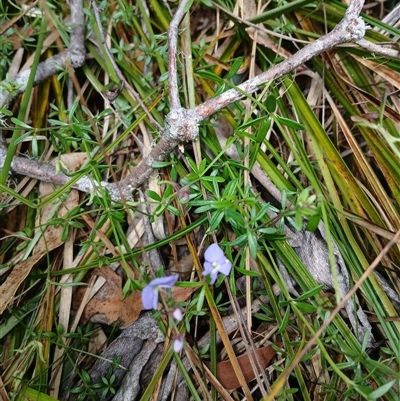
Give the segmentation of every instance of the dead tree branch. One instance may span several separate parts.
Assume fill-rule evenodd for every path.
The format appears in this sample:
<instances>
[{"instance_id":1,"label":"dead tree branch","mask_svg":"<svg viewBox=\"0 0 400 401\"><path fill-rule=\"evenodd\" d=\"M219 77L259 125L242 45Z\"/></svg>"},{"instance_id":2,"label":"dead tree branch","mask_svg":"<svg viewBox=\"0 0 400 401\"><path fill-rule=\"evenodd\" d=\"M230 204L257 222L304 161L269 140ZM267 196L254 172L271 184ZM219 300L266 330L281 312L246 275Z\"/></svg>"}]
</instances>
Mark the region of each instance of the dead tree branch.
<instances>
[{"instance_id":1,"label":"dead tree branch","mask_svg":"<svg viewBox=\"0 0 400 401\"><path fill-rule=\"evenodd\" d=\"M218 111L249 94L253 93L266 83L279 78L295 69L317 55L341 44L350 42L357 43L363 39L366 28L365 23L359 16L365 0L352 0L342 21L330 32L314 42L310 43L295 54L267 71L245 82L236 89L231 89L220 95L190 110L181 107L179 98L177 64L177 42L179 25L183 17L188 0L183 0L174 17L168 32L169 44L169 58L170 100L171 110L165 119L165 130L160 140L149 154L135 170L124 179L116 183L95 183L85 176L72 184L73 188L86 192L93 192L100 186L108 190L112 199L116 201L123 199L132 199L132 192L145 182L153 171L152 163L164 160L176 147L181 142L198 140L198 124ZM77 27L71 37L71 48L64 54L60 54L40 64L34 82L39 82L57 73L60 65L65 67L69 59L72 67L79 67L84 61L83 31L84 27L81 0L71 0L71 17L73 25ZM11 168L14 173L25 175L45 181L65 185L72 179L63 173L56 174L55 167L32 160L15 156ZM0 88L0 104L7 108L10 101L10 93ZM13 79L16 84L23 85L29 75L29 71L18 75ZM3 163L4 142L0 141L0 169ZM24 89L21 85L17 93L22 93Z\"/></svg>"},{"instance_id":2,"label":"dead tree branch","mask_svg":"<svg viewBox=\"0 0 400 401\"><path fill-rule=\"evenodd\" d=\"M213 114L232 103L245 97L245 95L253 93L265 83L283 76L304 63L313 57L338 45L347 42L355 42L363 38L366 29L364 22L359 16L364 4L364 0L353 0L349 6L342 21L329 33L298 51L294 56L283 61L274 67L239 86L239 90L232 89L198 106L194 109L188 110L181 107L177 90L177 76L170 71L176 71L176 40L179 24L183 16L183 11L186 1L182 2L172 24L169 29L168 36L170 40L170 55L174 54L169 66L171 112L167 115L164 134L160 141L145 160L129 175L123 180L119 182L119 187L123 192L123 196L129 198L133 190L147 180L153 170L152 164L157 161L161 161L181 142L197 140L199 123Z\"/></svg>"}]
</instances>

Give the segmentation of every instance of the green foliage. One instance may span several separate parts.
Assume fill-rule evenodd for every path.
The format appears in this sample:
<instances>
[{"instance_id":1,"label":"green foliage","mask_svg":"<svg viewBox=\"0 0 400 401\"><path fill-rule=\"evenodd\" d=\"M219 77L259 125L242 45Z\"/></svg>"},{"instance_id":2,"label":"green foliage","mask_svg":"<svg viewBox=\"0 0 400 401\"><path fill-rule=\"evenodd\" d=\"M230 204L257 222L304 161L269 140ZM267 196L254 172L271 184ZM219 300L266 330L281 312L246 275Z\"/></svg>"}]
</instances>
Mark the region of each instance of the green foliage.
<instances>
[{"instance_id":1,"label":"green foliage","mask_svg":"<svg viewBox=\"0 0 400 401\"><path fill-rule=\"evenodd\" d=\"M116 377L113 372L119 365L120 357L116 357L112 362L109 367L106 376L102 377L100 382L96 383L92 383L92 379L87 371L82 370L78 373L81 380L81 384L70 389L70 393L78 395L78 400L86 400L88 397L92 399L96 399L100 396L105 397L110 394L114 395L116 394L115 383Z\"/></svg>"}]
</instances>

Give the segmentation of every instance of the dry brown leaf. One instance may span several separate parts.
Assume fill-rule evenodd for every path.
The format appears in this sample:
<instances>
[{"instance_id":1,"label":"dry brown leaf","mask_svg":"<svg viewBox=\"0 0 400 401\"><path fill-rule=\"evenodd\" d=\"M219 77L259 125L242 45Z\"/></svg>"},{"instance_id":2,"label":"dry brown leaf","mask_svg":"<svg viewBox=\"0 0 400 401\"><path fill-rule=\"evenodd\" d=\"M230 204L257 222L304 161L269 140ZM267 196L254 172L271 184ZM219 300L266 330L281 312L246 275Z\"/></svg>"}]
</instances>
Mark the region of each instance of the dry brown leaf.
<instances>
[{"instance_id":1,"label":"dry brown leaf","mask_svg":"<svg viewBox=\"0 0 400 401\"><path fill-rule=\"evenodd\" d=\"M142 310L141 291L135 291L129 296L123 299L122 292L122 278L107 265L99 269L94 270L92 274L103 277L106 281L86 306L82 315L82 321L84 325L88 321L104 324L111 325L118 321L120 322L120 328L123 329L129 326L137 320ZM172 287L172 297L175 302L182 302L188 299L191 294L197 289L195 288ZM79 288L74 295L73 308L78 309L87 288Z\"/></svg>"},{"instance_id":2,"label":"dry brown leaf","mask_svg":"<svg viewBox=\"0 0 400 401\"><path fill-rule=\"evenodd\" d=\"M120 329L124 329L132 324L138 320L140 313L143 309L142 307L141 292L139 291L135 291L123 301L123 306L122 311Z\"/></svg>"},{"instance_id":3,"label":"dry brown leaf","mask_svg":"<svg viewBox=\"0 0 400 401\"><path fill-rule=\"evenodd\" d=\"M172 299L176 302L182 302L187 300L194 291L196 291L197 288L177 287L173 287L172 290Z\"/></svg>"},{"instance_id":4,"label":"dry brown leaf","mask_svg":"<svg viewBox=\"0 0 400 401\"><path fill-rule=\"evenodd\" d=\"M45 229L33 251L32 256L27 259L16 264L4 283L0 287L0 314L2 314L12 299L18 288L28 275L35 264L37 263L49 252L60 246L63 242L61 238L63 227L59 226L58 227L50 226ZM78 204L79 198L79 194L77 190L72 190L69 196L60 206L57 213L58 217L63 217L70 210ZM62 155L61 159L71 172L80 167L87 155L80 153L78 154L70 154ZM54 212L55 204L50 204L42 208L36 222L36 226L42 230L44 225ZM45 198L54 192L54 184L41 183L39 187L39 192L41 196Z\"/></svg>"},{"instance_id":5,"label":"dry brown leaf","mask_svg":"<svg viewBox=\"0 0 400 401\"><path fill-rule=\"evenodd\" d=\"M236 376L231 363L229 360L217 363L217 378L224 388L228 390L233 390L239 388L240 384ZM249 354L244 354L237 357L238 362L241 369L244 377L247 383L248 383L255 379L255 375L250 361ZM256 350L258 360L259 360L262 367L264 369L275 355L276 351L272 348L271 344L267 346L263 347ZM206 360L205 363L210 368L210 363ZM280 343L276 346L280 346L283 344ZM254 360L256 358L253 356Z\"/></svg>"},{"instance_id":6,"label":"dry brown leaf","mask_svg":"<svg viewBox=\"0 0 400 401\"><path fill-rule=\"evenodd\" d=\"M111 325L117 321L122 317L123 302L122 297L122 278L109 267L105 266L99 269L95 269L92 274L103 278L106 280L102 287L97 292L91 300L86 305L81 318L84 325L89 319L93 322ZM87 288L81 287L76 291L73 302L74 309L78 309L85 292ZM140 311L139 309L138 316Z\"/></svg>"}]
</instances>

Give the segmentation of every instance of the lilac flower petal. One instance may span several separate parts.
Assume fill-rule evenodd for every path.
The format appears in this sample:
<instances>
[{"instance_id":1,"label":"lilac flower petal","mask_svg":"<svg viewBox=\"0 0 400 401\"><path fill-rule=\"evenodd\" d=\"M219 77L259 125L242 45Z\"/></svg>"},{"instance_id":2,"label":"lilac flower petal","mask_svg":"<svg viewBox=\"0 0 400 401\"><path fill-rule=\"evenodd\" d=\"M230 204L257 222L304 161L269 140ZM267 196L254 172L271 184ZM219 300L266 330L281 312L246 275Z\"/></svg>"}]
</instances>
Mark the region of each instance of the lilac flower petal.
<instances>
[{"instance_id":1,"label":"lilac flower petal","mask_svg":"<svg viewBox=\"0 0 400 401\"><path fill-rule=\"evenodd\" d=\"M210 284L212 285L216 282L218 274L218 271L217 270L213 270L210 274L211 279Z\"/></svg>"},{"instance_id":2,"label":"lilac flower petal","mask_svg":"<svg viewBox=\"0 0 400 401\"><path fill-rule=\"evenodd\" d=\"M225 263L224 263L220 265L219 272L225 275L226 276L228 276L230 272L232 265L232 263L228 260L226 259Z\"/></svg>"},{"instance_id":3,"label":"lilac flower petal","mask_svg":"<svg viewBox=\"0 0 400 401\"><path fill-rule=\"evenodd\" d=\"M170 288L175 285L179 277L178 273L173 275L157 278L152 280L149 284L150 285L154 287L169 288Z\"/></svg>"},{"instance_id":4,"label":"lilac flower petal","mask_svg":"<svg viewBox=\"0 0 400 401\"><path fill-rule=\"evenodd\" d=\"M219 273L224 274L225 276L229 275L232 265L232 264L226 257L223 251L218 244L211 244L205 252L204 256L205 260L204 265L204 271L202 274L206 276L209 275L210 277L210 284L214 284L217 279Z\"/></svg>"},{"instance_id":5,"label":"lilac flower petal","mask_svg":"<svg viewBox=\"0 0 400 401\"><path fill-rule=\"evenodd\" d=\"M158 301L158 291L150 284L149 283L142 291L142 295L141 293L143 308L146 310L153 309L157 309Z\"/></svg>"},{"instance_id":6,"label":"lilac flower petal","mask_svg":"<svg viewBox=\"0 0 400 401\"><path fill-rule=\"evenodd\" d=\"M181 309L179 308L175 308L172 312L171 314L174 319L178 322L181 322L183 318L183 314Z\"/></svg>"},{"instance_id":7,"label":"lilac flower petal","mask_svg":"<svg viewBox=\"0 0 400 401\"><path fill-rule=\"evenodd\" d=\"M204 266L203 264L204 270L203 275L207 275L210 274L213 269L213 267L211 263L206 261L205 263L204 261Z\"/></svg>"},{"instance_id":8,"label":"lilac flower petal","mask_svg":"<svg viewBox=\"0 0 400 401\"><path fill-rule=\"evenodd\" d=\"M175 337L173 341L173 349L175 353L176 353L180 352L183 348L184 342L184 337L181 335L179 335Z\"/></svg>"},{"instance_id":9,"label":"lilac flower petal","mask_svg":"<svg viewBox=\"0 0 400 401\"><path fill-rule=\"evenodd\" d=\"M177 274L169 276L153 279L142 291L142 302L144 309L157 309L158 303L158 288L171 288L177 281L180 275Z\"/></svg>"},{"instance_id":10,"label":"lilac flower petal","mask_svg":"<svg viewBox=\"0 0 400 401\"><path fill-rule=\"evenodd\" d=\"M218 245L214 243L209 246L205 252L204 256L205 260L212 263L219 260L225 256L223 251Z\"/></svg>"},{"instance_id":11,"label":"lilac flower petal","mask_svg":"<svg viewBox=\"0 0 400 401\"><path fill-rule=\"evenodd\" d=\"M224 265L222 264L226 263L227 259L224 253L222 256L222 257L215 261L214 263L217 263L219 265Z\"/></svg>"},{"instance_id":12,"label":"lilac flower petal","mask_svg":"<svg viewBox=\"0 0 400 401\"><path fill-rule=\"evenodd\" d=\"M218 272L218 270L214 269L210 269L212 270L206 270L202 272L202 275L205 276L210 276L211 279L210 284L214 284L217 278Z\"/></svg>"}]
</instances>

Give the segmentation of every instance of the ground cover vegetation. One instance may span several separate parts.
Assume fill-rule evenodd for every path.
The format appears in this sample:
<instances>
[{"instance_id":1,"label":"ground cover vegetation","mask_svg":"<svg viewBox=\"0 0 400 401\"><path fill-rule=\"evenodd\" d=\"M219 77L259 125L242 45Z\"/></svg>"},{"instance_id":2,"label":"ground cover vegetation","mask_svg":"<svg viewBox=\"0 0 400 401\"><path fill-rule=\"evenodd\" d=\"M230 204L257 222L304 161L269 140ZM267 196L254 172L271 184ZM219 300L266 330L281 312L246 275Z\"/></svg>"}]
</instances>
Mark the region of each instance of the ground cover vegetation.
<instances>
[{"instance_id":1,"label":"ground cover vegetation","mask_svg":"<svg viewBox=\"0 0 400 401\"><path fill-rule=\"evenodd\" d=\"M209 0L176 2L149 0L5 2L0 3L0 400L17 400L395 400L399 400L400 205L400 101L400 8L396 1L231 1Z\"/></svg>"}]
</instances>

